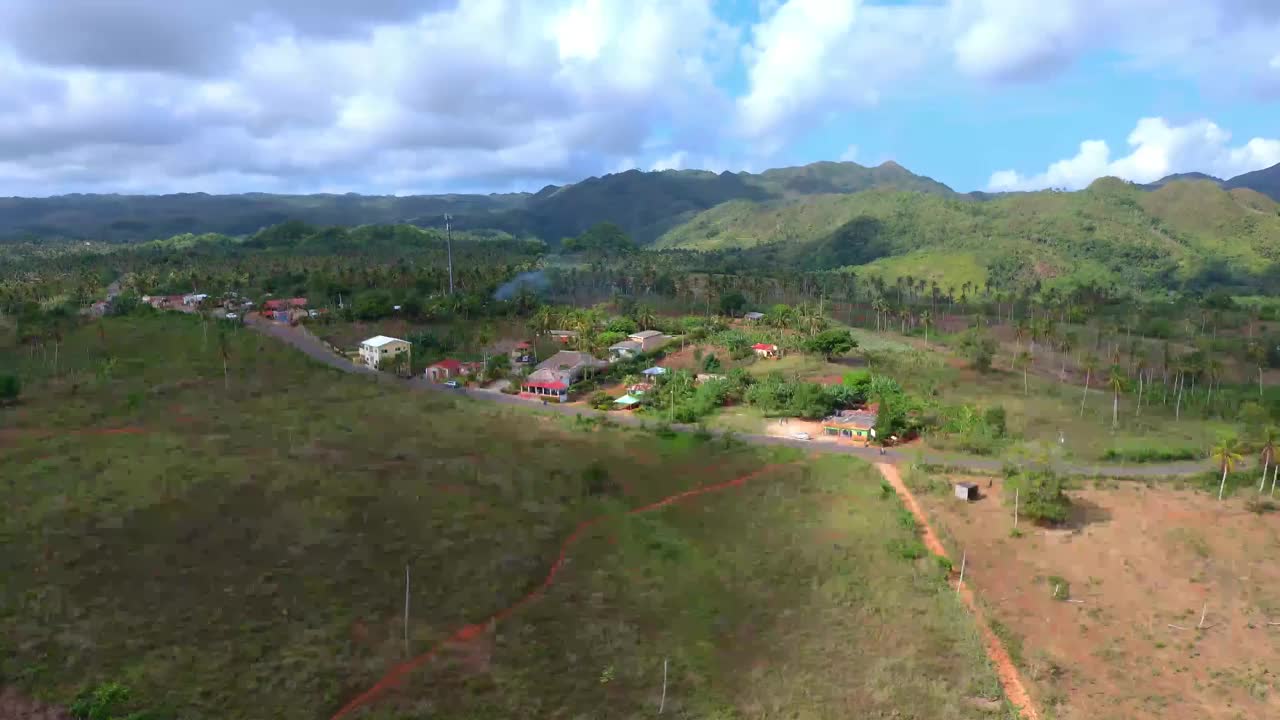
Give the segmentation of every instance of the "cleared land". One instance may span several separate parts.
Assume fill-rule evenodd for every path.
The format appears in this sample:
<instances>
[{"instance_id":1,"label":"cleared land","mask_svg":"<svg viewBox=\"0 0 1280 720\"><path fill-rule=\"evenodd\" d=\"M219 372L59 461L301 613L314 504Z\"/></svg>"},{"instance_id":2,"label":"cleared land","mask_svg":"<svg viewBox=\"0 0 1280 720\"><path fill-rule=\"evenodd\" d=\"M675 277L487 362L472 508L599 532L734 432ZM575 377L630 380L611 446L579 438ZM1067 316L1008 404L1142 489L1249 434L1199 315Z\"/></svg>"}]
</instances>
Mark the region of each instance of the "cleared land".
<instances>
[{"instance_id":1,"label":"cleared land","mask_svg":"<svg viewBox=\"0 0 1280 720\"><path fill-rule=\"evenodd\" d=\"M950 497L950 484L918 474L908 481L918 489L934 488L919 494L953 554L967 553L966 583L974 588L1031 684L1031 692L1047 718L1063 720L1232 719L1276 717L1280 710L1280 685L1273 670L1280 661L1280 626L1267 624L1280 622L1280 569L1272 562L1278 541L1275 516L1256 515L1243 508L1252 491L1244 489L1221 505L1204 493L1131 483L1071 491L1076 510L1067 530L1043 530L1022 519L1022 537L1012 537L1012 507L1002 495L1000 480L976 479L985 497L971 505Z\"/></svg>"},{"instance_id":2,"label":"cleared land","mask_svg":"<svg viewBox=\"0 0 1280 720\"><path fill-rule=\"evenodd\" d=\"M649 717L661 702L663 660L669 667L665 713L674 717L989 717L979 700L1000 698L978 635L932 558L917 556L914 526L868 466L840 456L815 459L681 436L665 438L404 389L318 367L267 338L242 329L220 339L217 325L171 316L107 321L70 332L60 345L56 378L51 353L8 347L0 355L30 379L21 404L0 411L0 501L7 509L0 522L0 683L42 700L65 703L86 687L117 680L133 689L136 706L183 719L328 717L402 661L515 604L541 585L575 526L595 517L545 592L408 675L399 686L350 718ZM751 480L636 515L627 512L684 491L750 476ZM412 572L407 648L403 615L405 566Z\"/></svg>"}]
</instances>

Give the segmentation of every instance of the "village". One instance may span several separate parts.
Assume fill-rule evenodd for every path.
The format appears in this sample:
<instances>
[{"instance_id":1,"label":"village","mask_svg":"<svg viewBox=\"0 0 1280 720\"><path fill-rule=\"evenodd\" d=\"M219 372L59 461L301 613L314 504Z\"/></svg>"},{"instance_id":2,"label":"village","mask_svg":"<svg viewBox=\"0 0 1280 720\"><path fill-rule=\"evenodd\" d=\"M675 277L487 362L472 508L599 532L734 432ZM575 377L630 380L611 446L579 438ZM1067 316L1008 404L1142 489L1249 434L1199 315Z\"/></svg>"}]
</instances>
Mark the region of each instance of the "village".
<instances>
[{"instance_id":1,"label":"village","mask_svg":"<svg viewBox=\"0 0 1280 720\"><path fill-rule=\"evenodd\" d=\"M750 311L737 318L652 318L649 324L665 326L620 332L637 324L626 316L598 313L595 323L573 322L574 330L548 327L539 331L518 322L510 328L511 337L471 339L455 353L421 349L424 343L397 336L389 329L353 342L344 338L366 324L335 324L329 308L312 308L305 297L263 298L259 303L231 292L220 298L197 292L182 295L144 296L141 301L157 310L190 313L232 323L263 322L316 335L337 355L357 365L386 374L449 388L501 393L535 403L577 406L598 411L653 415L658 420L720 424L726 429L760 431L794 440L869 445L877 441L877 406L862 395L838 392L849 378L829 375L808 385L816 387L830 386L840 398L819 406L830 412L815 413L809 408L790 410L782 403L751 415L760 427L739 427L730 413L722 424L714 411L749 405L745 385L781 376L789 369L788 382L803 383L796 361L822 365L821 353L809 352L797 333L771 326L765 313ZM886 432L883 445L899 439Z\"/></svg>"}]
</instances>

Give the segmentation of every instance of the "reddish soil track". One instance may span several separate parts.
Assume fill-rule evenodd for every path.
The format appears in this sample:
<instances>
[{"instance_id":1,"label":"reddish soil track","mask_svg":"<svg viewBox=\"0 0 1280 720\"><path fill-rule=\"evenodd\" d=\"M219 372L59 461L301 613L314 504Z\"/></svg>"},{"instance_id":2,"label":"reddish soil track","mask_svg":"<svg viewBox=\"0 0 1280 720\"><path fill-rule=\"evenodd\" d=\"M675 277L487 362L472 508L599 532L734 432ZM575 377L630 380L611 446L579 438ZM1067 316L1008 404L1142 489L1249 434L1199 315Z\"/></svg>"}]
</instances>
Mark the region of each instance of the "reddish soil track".
<instances>
[{"instance_id":1,"label":"reddish soil track","mask_svg":"<svg viewBox=\"0 0 1280 720\"><path fill-rule=\"evenodd\" d=\"M485 633L490 624L507 618L542 595L555 581L567 558L570 549L582 539L591 528L610 516L599 516L580 523L562 543L558 555L541 584L512 605L495 613L479 622L463 626L423 654L395 666L370 688L350 701L334 714L330 720L337 720L356 710L373 702L386 692L400 685L410 673L428 663L448 647L471 641ZM749 480L776 469L781 466L770 465L734 479L685 491L628 511L628 516L657 510L702 495L742 486Z\"/></svg>"},{"instance_id":2,"label":"reddish soil track","mask_svg":"<svg viewBox=\"0 0 1280 720\"><path fill-rule=\"evenodd\" d=\"M1040 720L1018 670L1002 641L991 629L979 608L974 595L966 585L958 588L960 597L974 616L984 640L987 654L994 666L1006 696L1018 711L1024 720ZM902 480L895 466L885 463L879 463L875 466L892 486L923 529L923 541L927 548L936 555L946 558L948 554L932 528L921 506Z\"/></svg>"}]
</instances>

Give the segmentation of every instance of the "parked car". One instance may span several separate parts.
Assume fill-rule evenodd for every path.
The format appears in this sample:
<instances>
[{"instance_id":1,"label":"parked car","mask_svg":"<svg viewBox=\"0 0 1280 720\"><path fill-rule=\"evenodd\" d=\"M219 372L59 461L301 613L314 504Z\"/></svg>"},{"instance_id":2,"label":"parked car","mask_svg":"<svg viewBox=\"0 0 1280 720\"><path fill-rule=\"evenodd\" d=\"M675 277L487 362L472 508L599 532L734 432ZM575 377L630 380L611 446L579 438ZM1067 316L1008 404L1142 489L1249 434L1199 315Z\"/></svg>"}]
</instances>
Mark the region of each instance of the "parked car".
<instances>
[{"instance_id":1,"label":"parked car","mask_svg":"<svg viewBox=\"0 0 1280 720\"><path fill-rule=\"evenodd\" d=\"M807 441L811 440L811 436L807 433L803 432L793 433L792 437L797 440Z\"/></svg>"},{"instance_id":2,"label":"parked car","mask_svg":"<svg viewBox=\"0 0 1280 720\"><path fill-rule=\"evenodd\" d=\"M443 384L447 387L452 388L458 388L461 386L457 380L448 380Z\"/></svg>"},{"instance_id":3,"label":"parked car","mask_svg":"<svg viewBox=\"0 0 1280 720\"><path fill-rule=\"evenodd\" d=\"M232 320L238 319L238 315L235 313L227 312L224 317L227 319Z\"/></svg>"}]
</instances>

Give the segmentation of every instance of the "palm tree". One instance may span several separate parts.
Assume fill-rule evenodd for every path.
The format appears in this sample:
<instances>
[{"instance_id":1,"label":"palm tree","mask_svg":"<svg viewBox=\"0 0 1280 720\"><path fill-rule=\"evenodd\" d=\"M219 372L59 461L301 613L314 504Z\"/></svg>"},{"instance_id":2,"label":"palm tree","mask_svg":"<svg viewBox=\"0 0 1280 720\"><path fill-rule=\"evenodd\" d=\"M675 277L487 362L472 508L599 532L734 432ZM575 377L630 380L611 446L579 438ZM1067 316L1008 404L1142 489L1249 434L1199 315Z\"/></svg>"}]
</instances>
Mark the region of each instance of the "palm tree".
<instances>
[{"instance_id":1,"label":"palm tree","mask_svg":"<svg viewBox=\"0 0 1280 720\"><path fill-rule=\"evenodd\" d=\"M1126 378L1122 369L1119 365L1113 363L1109 369L1107 383L1113 393L1113 420L1112 425L1113 429L1118 428L1118 399L1119 395L1125 388L1126 382Z\"/></svg>"},{"instance_id":2,"label":"palm tree","mask_svg":"<svg viewBox=\"0 0 1280 720\"><path fill-rule=\"evenodd\" d=\"M1263 492L1266 482L1269 465L1274 462L1277 445L1277 429L1271 425L1264 429L1262 434L1261 461L1263 465L1263 469L1259 489L1259 493Z\"/></svg>"},{"instance_id":3,"label":"palm tree","mask_svg":"<svg viewBox=\"0 0 1280 720\"><path fill-rule=\"evenodd\" d=\"M928 333L929 327L932 322L932 313L926 309L921 312L919 316L919 321L923 328L924 332L924 337L926 344L928 341Z\"/></svg>"},{"instance_id":4,"label":"palm tree","mask_svg":"<svg viewBox=\"0 0 1280 720\"><path fill-rule=\"evenodd\" d=\"M1212 456L1219 464L1222 469L1222 473L1218 498L1221 502L1224 493L1226 478L1230 471L1234 470L1238 463L1242 462L1243 458L1239 451L1238 440L1233 436L1227 436L1220 440L1219 444L1213 448L1211 452Z\"/></svg>"},{"instance_id":5,"label":"palm tree","mask_svg":"<svg viewBox=\"0 0 1280 720\"><path fill-rule=\"evenodd\" d=\"M634 319L642 330L650 330L657 322L657 318L652 308L646 304L640 304L635 308Z\"/></svg>"},{"instance_id":6,"label":"palm tree","mask_svg":"<svg viewBox=\"0 0 1280 720\"><path fill-rule=\"evenodd\" d=\"M1266 361L1266 351L1262 343L1255 340L1250 342L1247 348L1247 355L1249 359L1255 363L1257 370L1259 399L1263 397L1263 365Z\"/></svg>"},{"instance_id":7,"label":"palm tree","mask_svg":"<svg viewBox=\"0 0 1280 720\"><path fill-rule=\"evenodd\" d=\"M1080 411L1080 417L1083 417L1087 395L1090 383L1092 371L1096 368L1097 360L1091 355L1087 355L1081 362L1082 367L1086 370L1086 375L1082 397L1082 401Z\"/></svg>"},{"instance_id":8,"label":"palm tree","mask_svg":"<svg viewBox=\"0 0 1280 720\"><path fill-rule=\"evenodd\" d=\"M1029 395L1028 374L1028 369L1032 361L1032 355L1026 350L1022 350L1015 355L1014 360L1015 368L1022 368L1024 379L1024 395Z\"/></svg>"}]
</instances>

